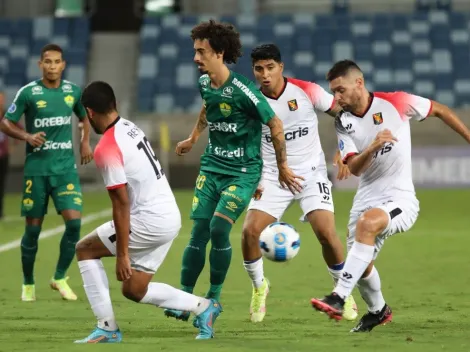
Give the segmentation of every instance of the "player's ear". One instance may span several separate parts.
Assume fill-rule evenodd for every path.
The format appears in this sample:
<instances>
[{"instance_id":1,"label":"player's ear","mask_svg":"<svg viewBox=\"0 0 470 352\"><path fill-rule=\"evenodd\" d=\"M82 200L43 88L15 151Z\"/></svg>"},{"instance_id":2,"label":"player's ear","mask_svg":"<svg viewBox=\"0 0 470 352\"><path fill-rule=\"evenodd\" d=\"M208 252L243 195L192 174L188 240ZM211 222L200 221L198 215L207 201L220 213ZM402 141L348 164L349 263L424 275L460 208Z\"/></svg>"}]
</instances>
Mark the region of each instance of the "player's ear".
<instances>
[{"instance_id":1,"label":"player's ear","mask_svg":"<svg viewBox=\"0 0 470 352\"><path fill-rule=\"evenodd\" d=\"M86 113L89 119L93 119L93 111L89 108L84 108L86 109Z\"/></svg>"},{"instance_id":2,"label":"player's ear","mask_svg":"<svg viewBox=\"0 0 470 352\"><path fill-rule=\"evenodd\" d=\"M363 77L357 77L356 80L356 84L358 88L362 88L364 85L364 81Z\"/></svg>"},{"instance_id":3,"label":"player's ear","mask_svg":"<svg viewBox=\"0 0 470 352\"><path fill-rule=\"evenodd\" d=\"M284 67L284 63L282 62L279 63L281 74L283 71Z\"/></svg>"}]
</instances>

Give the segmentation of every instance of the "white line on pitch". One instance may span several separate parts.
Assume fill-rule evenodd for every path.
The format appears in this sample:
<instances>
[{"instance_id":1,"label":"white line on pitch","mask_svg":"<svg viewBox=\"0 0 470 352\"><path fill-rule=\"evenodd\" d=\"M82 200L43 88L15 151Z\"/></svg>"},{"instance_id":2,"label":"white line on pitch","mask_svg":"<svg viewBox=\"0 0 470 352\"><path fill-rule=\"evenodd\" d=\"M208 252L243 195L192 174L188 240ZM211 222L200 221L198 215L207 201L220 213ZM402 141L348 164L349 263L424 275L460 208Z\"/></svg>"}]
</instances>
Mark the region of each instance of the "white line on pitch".
<instances>
[{"instance_id":1,"label":"white line on pitch","mask_svg":"<svg viewBox=\"0 0 470 352\"><path fill-rule=\"evenodd\" d=\"M89 223L102 218L112 216L112 209L107 209L99 212L92 213L83 217L81 223L83 226ZM39 240L54 236L63 233L65 229L65 225L60 225L60 226L42 231L40 235ZM21 243L21 238L2 245L0 245L0 253L3 252L20 247Z\"/></svg>"}]
</instances>

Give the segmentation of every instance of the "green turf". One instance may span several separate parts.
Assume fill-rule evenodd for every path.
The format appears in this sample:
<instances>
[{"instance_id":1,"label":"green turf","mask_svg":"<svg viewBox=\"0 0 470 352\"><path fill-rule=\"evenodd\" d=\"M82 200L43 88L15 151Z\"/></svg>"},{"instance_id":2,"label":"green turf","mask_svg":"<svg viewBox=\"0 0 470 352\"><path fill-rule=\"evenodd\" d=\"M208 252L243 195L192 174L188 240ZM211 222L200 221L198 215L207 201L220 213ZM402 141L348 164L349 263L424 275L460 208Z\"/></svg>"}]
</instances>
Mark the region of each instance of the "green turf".
<instances>
[{"instance_id":1,"label":"green turf","mask_svg":"<svg viewBox=\"0 0 470 352\"><path fill-rule=\"evenodd\" d=\"M420 191L421 215L412 231L389 239L376 264L382 277L384 297L394 310L394 322L384 327L379 327L370 334L353 335L348 332L353 324L346 322L334 323L311 309L309 301L312 296L322 296L331 289L331 281L322 260L320 249L308 225L298 222L299 209L296 204L287 213L284 219L297 227L302 237L302 245L298 256L291 262L282 264L266 263L265 271L272 284L265 321L257 325L250 323L248 314L251 291L250 282L243 268L240 250L241 219L235 226L232 233L234 252L232 264L222 298L224 310L216 324L216 338L210 341L195 341L196 330L190 324L165 318L161 310L128 301L121 296L114 272L114 259L104 260L110 280L115 312L125 339L121 345L80 346L71 344L73 340L85 337L94 326L95 320L83 290L76 262L70 271L70 283L80 298L77 302L64 302L48 286L48 281L53 274L58 254L60 235L41 240L36 267L37 302L24 304L20 299L22 278L18 248L0 254L1 279L0 284L0 351L184 351L185 347L193 351L462 351L470 351L470 284L468 248L470 244L469 229L470 219L467 208L470 191ZM177 192L177 198L183 215L184 227L154 280L178 286L182 251L188 239L191 223L188 218L192 194L188 192ZM19 196L9 196L6 201L8 222L0 224L0 245L19 238L22 234L23 222L14 218L19 212ZM353 193L335 193L338 231L343 239ZM84 205L87 214L106 209L110 204L106 193L85 194ZM206 266L196 290L197 295L205 293L208 287L208 266ZM61 219L50 207L50 215L45 222L44 229L52 228L61 224ZM82 236L104 221L104 219L83 226ZM355 290L361 313L366 308Z\"/></svg>"}]
</instances>

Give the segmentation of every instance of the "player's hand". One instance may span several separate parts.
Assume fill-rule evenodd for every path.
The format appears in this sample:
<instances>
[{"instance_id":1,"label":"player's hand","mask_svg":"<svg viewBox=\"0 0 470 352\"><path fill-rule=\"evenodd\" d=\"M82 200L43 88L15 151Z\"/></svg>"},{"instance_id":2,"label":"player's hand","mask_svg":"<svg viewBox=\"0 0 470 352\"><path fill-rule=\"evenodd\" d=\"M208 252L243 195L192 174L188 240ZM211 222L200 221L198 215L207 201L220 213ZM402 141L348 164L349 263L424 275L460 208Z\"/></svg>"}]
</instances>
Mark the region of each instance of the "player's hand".
<instances>
[{"instance_id":1,"label":"player's hand","mask_svg":"<svg viewBox=\"0 0 470 352\"><path fill-rule=\"evenodd\" d=\"M26 142L30 144L31 146L35 147L39 147L46 142L46 139L44 137L46 136L45 132L38 132L34 134L29 134L27 138L26 137Z\"/></svg>"},{"instance_id":2,"label":"player's hand","mask_svg":"<svg viewBox=\"0 0 470 352\"><path fill-rule=\"evenodd\" d=\"M379 132L374 140L369 147L372 152L375 152L379 150L387 143L391 143L393 144L398 141L396 137L394 137L389 129L385 129L385 130Z\"/></svg>"},{"instance_id":3,"label":"player's hand","mask_svg":"<svg viewBox=\"0 0 470 352\"><path fill-rule=\"evenodd\" d=\"M300 180L305 180L304 178L293 173L293 172L286 164L279 167L278 166L279 172L279 180L281 187L286 188L288 188L294 195L297 191L299 194L302 190L302 186L299 181Z\"/></svg>"},{"instance_id":4,"label":"player's hand","mask_svg":"<svg viewBox=\"0 0 470 352\"><path fill-rule=\"evenodd\" d=\"M338 168L337 179L340 180L348 179L351 174L351 173L348 166L347 165L343 163L340 153L336 153L333 162L333 166L337 166Z\"/></svg>"},{"instance_id":5,"label":"player's hand","mask_svg":"<svg viewBox=\"0 0 470 352\"><path fill-rule=\"evenodd\" d=\"M264 191L264 188L260 183L257 187L257 188L253 196L254 201L255 200L257 200L261 199L263 191Z\"/></svg>"},{"instance_id":6,"label":"player's hand","mask_svg":"<svg viewBox=\"0 0 470 352\"><path fill-rule=\"evenodd\" d=\"M132 276L132 271L130 263L130 260L128 256L118 256L116 259L116 276L118 281L124 281L128 279Z\"/></svg>"},{"instance_id":7,"label":"player's hand","mask_svg":"<svg viewBox=\"0 0 470 352\"><path fill-rule=\"evenodd\" d=\"M181 156L191 151L192 147L193 147L193 143L190 138L189 138L185 140L177 143L175 152L176 152L177 155Z\"/></svg>"},{"instance_id":8,"label":"player's hand","mask_svg":"<svg viewBox=\"0 0 470 352\"><path fill-rule=\"evenodd\" d=\"M93 152L91 147L89 143L81 143L80 148L81 161L81 165L87 164L93 160Z\"/></svg>"}]
</instances>

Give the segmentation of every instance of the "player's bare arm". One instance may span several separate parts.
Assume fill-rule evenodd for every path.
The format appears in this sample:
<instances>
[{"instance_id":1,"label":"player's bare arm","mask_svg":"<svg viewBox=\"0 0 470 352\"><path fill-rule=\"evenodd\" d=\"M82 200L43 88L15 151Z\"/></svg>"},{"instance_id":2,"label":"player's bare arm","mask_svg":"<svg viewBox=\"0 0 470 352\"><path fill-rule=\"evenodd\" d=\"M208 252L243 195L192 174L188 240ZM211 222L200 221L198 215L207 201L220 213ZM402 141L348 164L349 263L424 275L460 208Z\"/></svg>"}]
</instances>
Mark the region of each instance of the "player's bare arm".
<instances>
[{"instance_id":1,"label":"player's bare arm","mask_svg":"<svg viewBox=\"0 0 470 352\"><path fill-rule=\"evenodd\" d=\"M305 180L303 179L305 178L295 175L292 171L288 166L287 161L287 152L286 145L282 120L275 116L267 123L270 129L273 146L275 150L277 163L279 171L279 180L282 187L287 187L293 193L297 192L301 192L302 188L301 184L296 180L299 179Z\"/></svg>"},{"instance_id":2,"label":"player's bare arm","mask_svg":"<svg viewBox=\"0 0 470 352\"><path fill-rule=\"evenodd\" d=\"M24 140L32 146L37 147L41 146L46 141L45 136L46 136L45 132L39 132L34 134L30 134L18 126L13 122L5 118L3 118L0 123L0 130L4 133L10 137L20 140Z\"/></svg>"},{"instance_id":3,"label":"player's bare arm","mask_svg":"<svg viewBox=\"0 0 470 352\"><path fill-rule=\"evenodd\" d=\"M80 146L81 164L87 164L93 160L93 152L90 143L90 124L87 118L85 117L84 117L81 122L81 141Z\"/></svg>"},{"instance_id":4,"label":"player's bare arm","mask_svg":"<svg viewBox=\"0 0 470 352\"><path fill-rule=\"evenodd\" d=\"M394 143L398 140L392 134L390 130L386 129L379 132L373 142L362 152L356 155L349 157L346 162L352 174L356 176L360 176L368 168L371 163L375 153L381 149L385 144L390 143Z\"/></svg>"},{"instance_id":5,"label":"player's bare arm","mask_svg":"<svg viewBox=\"0 0 470 352\"><path fill-rule=\"evenodd\" d=\"M431 110L429 114L430 116L434 116L440 118L444 123L450 127L465 139L470 144L470 131L464 123L460 119L453 110L446 106L442 104L432 100L432 106Z\"/></svg>"},{"instance_id":6,"label":"player's bare arm","mask_svg":"<svg viewBox=\"0 0 470 352\"><path fill-rule=\"evenodd\" d=\"M178 143L176 147L176 154L181 156L191 151L193 145L196 144L201 134L205 129L208 125L205 106L203 105L200 112L197 122L190 135L188 139L185 140Z\"/></svg>"},{"instance_id":7,"label":"player's bare arm","mask_svg":"<svg viewBox=\"0 0 470 352\"><path fill-rule=\"evenodd\" d=\"M112 203L112 213L116 234L116 276L119 281L124 281L130 278L132 274L128 250L130 229L130 205L127 188L126 186L107 190Z\"/></svg>"}]
</instances>

